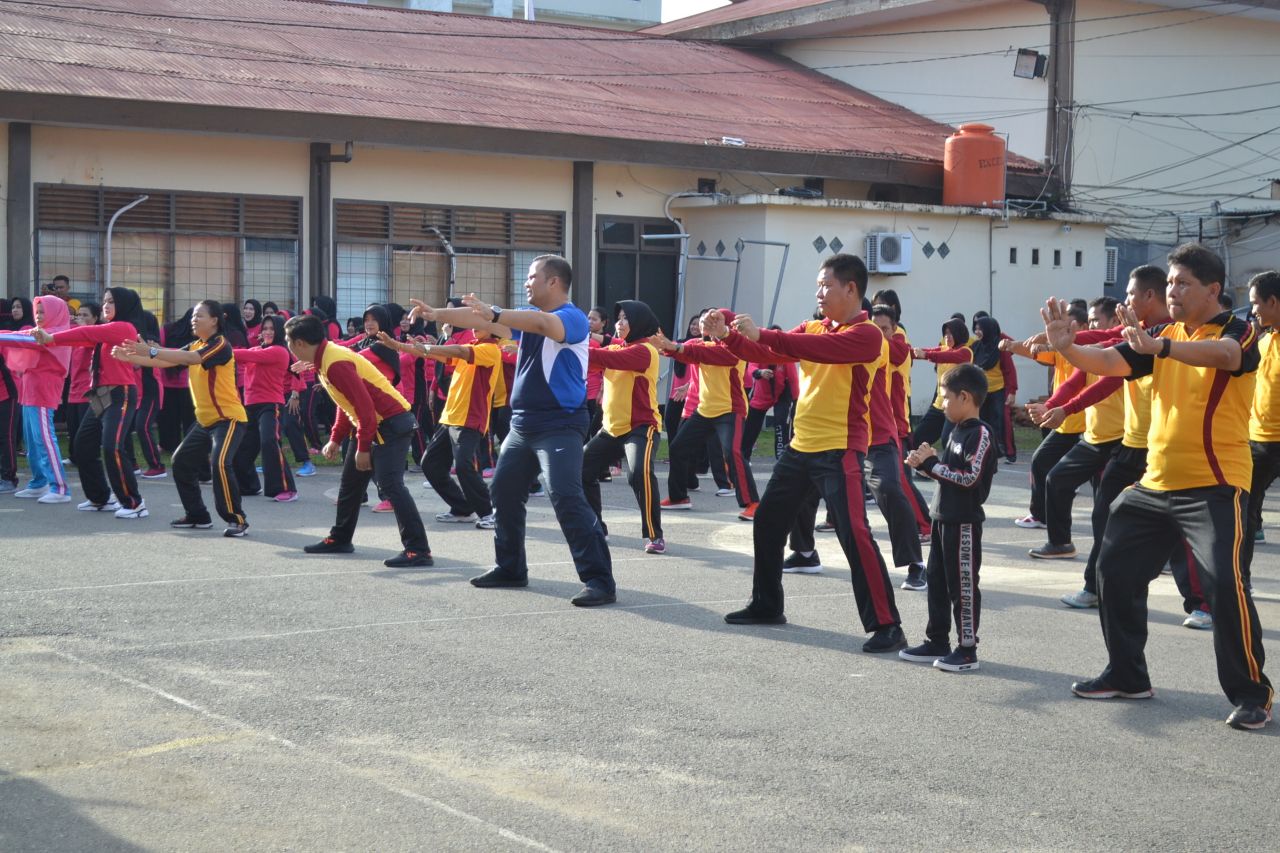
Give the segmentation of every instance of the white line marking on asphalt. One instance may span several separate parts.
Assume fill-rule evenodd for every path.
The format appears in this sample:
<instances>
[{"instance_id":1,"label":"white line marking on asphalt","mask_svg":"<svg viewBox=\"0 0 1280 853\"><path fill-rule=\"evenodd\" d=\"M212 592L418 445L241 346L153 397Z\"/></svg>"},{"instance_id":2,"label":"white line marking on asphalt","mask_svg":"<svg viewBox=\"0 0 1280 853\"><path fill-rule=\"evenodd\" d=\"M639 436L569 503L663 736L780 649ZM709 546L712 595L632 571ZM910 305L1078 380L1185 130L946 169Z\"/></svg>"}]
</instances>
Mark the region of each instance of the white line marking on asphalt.
<instances>
[{"instance_id":1,"label":"white line marking on asphalt","mask_svg":"<svg viewBox=\"0 0 1280 853\"><path fill-rule=\"evenodd\" d=\"M149 684L90 662L70 653L54 649L48 649L53 655L88 669L98 674L159 697L212 721L262 738L270 742L331 765L347 773L368 781L387 792L418 802L492 832L508 840L545 853L558 853L556 849L431 797L393 785L372 777L365 771L350 767L338 759L301 746L294 742L254 727L242 721L212 711L196 703Z\"/></svg>"},{"instance_id":2,"label":"white line marking on asphalt","mask_svg":"<svg viewBox=\"0 0 1280 853\"><path fill-rule=\"evenodd\" d=\"M159 579L108 584L46 588L0 590L0 595L37 594L60 592L85 591L143 586L254 580L270 580L300 577L317 577L339 575L360 575L391 571L383 567L369 569L284 573L260 575L214 576L208 577ZM654 560L652 555L627 558L614 558L612 563L643 562ZM529 563L530 567L540 567L572 564L572 560ZM432 570L478 569L470 564L450 566L434 566Z\"/></svg>"}]
</instances>

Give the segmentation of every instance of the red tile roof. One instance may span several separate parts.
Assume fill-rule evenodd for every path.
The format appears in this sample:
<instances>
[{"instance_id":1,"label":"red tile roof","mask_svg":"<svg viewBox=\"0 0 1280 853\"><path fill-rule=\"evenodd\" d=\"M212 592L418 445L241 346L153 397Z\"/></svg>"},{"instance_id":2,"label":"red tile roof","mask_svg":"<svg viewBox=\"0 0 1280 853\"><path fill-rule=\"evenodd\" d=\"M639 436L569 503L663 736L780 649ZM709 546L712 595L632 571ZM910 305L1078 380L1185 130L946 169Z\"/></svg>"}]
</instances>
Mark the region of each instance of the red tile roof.
<instances>
[{"instance_id":1,"label":"red tile roof","mask_svg":"<svg viewBox=\"0 0 1280 853\"><path fill-rule=\"evenodd\" d=\"M738 137L753 149L852 155L937 164L951 128L764 51L547 23L406 11L305 0L147 0L17 0L0 4L0 91L362 117L653 142L720 145L723 137ZM1013 168L1036 172L1036 164L1018 159Z\"/></svg>"}]
</instances>

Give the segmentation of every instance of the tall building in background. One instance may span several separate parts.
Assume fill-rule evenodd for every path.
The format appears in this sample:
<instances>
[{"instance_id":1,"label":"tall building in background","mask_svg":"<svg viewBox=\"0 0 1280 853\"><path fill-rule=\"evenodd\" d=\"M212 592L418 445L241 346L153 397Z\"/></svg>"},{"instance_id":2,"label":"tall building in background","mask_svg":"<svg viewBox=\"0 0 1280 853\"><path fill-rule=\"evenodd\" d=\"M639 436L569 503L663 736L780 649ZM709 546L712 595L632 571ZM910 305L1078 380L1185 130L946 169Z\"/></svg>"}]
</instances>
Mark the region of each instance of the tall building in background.
<instances>
[{"instance_id":1,"label":"tall building in background","mask_svg":"<svg viewBox=\"0 0 1280 853\"><path fill-rule=\"evenodd\" d=\"M354 4L427 11L512 18L522 20L526 19L526 5L533 9L532 19L542 21L625 30L638 30L661 22L661 0L534 0L527 4L522 0L335 0Z\"/></svg>"}]
</instances>

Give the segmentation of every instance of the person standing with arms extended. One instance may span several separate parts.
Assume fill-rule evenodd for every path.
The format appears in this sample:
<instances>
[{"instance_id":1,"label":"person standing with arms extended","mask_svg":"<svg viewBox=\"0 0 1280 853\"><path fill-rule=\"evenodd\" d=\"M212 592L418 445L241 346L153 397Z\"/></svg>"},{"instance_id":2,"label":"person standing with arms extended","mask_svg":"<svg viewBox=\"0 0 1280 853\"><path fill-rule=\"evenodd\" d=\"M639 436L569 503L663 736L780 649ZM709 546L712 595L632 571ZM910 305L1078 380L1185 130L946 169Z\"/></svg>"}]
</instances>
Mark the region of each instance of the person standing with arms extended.
<instances>
[{"instance_id":1,"label":"person standing with arms extended","mask_svg":"<svg viewBox=\"0 0 1280 853\"><path fill-rule=\"evenodd\" d=\"M75 440L73 461L77 468L86 500L76 507L82 511L114 511L117 518L131 520L146 518L149 514L136 484L132 434L139 397L138 372L133 365L112 358L112 347L137 339L145 327L142 304L137 291L122 287L110 287L103 296L101 324L74 327L51 335L35 334L37 341L46 345L91 347L90 373L91 381L86 397L90 409L80 423Z\"/></svg>"},{"instance_id":2,"label":"person standing with arms extended","mask_svg":"<svg viewBox=\"0 0 1280 853\"><path fill-rule=\"evenodd\" d=\"M869 416L871 385L887 361L885 337L862 309L867 280L866 265L856 255L838 254L825 259L818 273L816 298L824 320L807 322L789 332L761 330L745 314L735 320L736 332L713 320L708 333L725 341L730 352L752 361L798 361L801 379L791 444L778 461L758 507L753 531L754 569L752 596L746 607L723 617L730 624L785 624L782 578L784 547L793 524L813 491L819 491L831 509L837 537L851 568L853 590L864 629L873 635L861 646L865 653L888 653L907 646L887 569L869 529L863 492L863 465L870 439Z\"/></svg>"},{"instance_id":3,"label":"person standing with arms extended","mask_svg":"<svg viewBox=\"0 0 1280 853\"><path fill-rule=\"evenodd\" d=\"M514 384L511 390L512 424L500 453L491 486L495 504L495 568L471 580L472 585L483 588L528 586L528 569L525 547L525 526L528 485L541 470L546 475L551 502L584 588L570 600L576 606L599 606L617 601L610 554L603 530L586 499L581 482L583 449L588 423L586 380L588 361L588 322L585 314L569 300L573 268L562 256L544 255L532 260L524 287L528 301L536 310L508 310L488 305L471 295L463 299L467 308L429 309L428 318L460 328L482 328L501 338L511 338L510 330L521 331Z\"/></svg>"},{"instance_id":4,"label":"person standing with arms extended","mask_svg":"<svg viewBox=\"0 0 1280 853\"><path fill-rule=\"evenodd\" d=\"M302 550L310 554L353 553L352 541L358 520L361 504L371 479L376 479L379 490L392 505L404 551L383 562L389 568L427 567L434 564L421 516L404 483L405 461L416 423L408 403L370 361L327 338L323 322L312 314L292 318L284 325L287 344L294 356L311 370L338 407L330 436L322 451L326 459L336 459L342 443L354 429L355 437L346 450L339 489L336 518L328 536Z\"/></svg>"},{"instance_id":5,"label":"person standing with arms extended","mask_svg":"<svg viewBox=\"0 0 1280 853\"><path fill-rule=\"evenodd\" d=\"M241 495L233 469L234 461L246 429L247 416L236 387L236 372L232 344L223 334L223 306L215 300L201 300L193 309L190 328L195 339L184 349L161 348L141 340L123 343L112 350L112 355L118 360L140 366L161 367L186 366L196 419L172 457L173 479L185 512L183 516L169 523L174 529L207 529L213 526L200 490L201 474L211 470L215 508L227 525L223 535L230 538L245 537L249 526L241 506Z\"/></svg>"},{"instance_id":6,"label":"person standing with arms extended","mask_svg":"<svg viewBox=\"0 0 1280 853\"><path fill-rule=\"evenodd\" d=\"M1217 301L1226 278L1223 261L1204 245L1186 243L1170 252L1167 299L1173 322L1144 330L1132 310L1121 308L1125 342L1108 349L1077 346L1065 303L1051 299L1042 311L1049 345L1070 363L1090 373L1130 378L1152 377L1152 401L1147 470L1138 484L1124 491L1113 503L1098 561L1101 620L1110 663L1097 678L1073 683L1072 692L1086 699L1149 698L1153 693L1145 658L1148 589L1183 538L1191 548L1213 616L1214 647L1220 684L1234 708L1226 722L1236 729L1260 729L1270 721L1273 689L1265 674L1261 624L1243 575L1243 548L1252 462L1248 440L1248 424L1259 357L1255 329L1222 309Z\"/></svg>"}]
</instances>

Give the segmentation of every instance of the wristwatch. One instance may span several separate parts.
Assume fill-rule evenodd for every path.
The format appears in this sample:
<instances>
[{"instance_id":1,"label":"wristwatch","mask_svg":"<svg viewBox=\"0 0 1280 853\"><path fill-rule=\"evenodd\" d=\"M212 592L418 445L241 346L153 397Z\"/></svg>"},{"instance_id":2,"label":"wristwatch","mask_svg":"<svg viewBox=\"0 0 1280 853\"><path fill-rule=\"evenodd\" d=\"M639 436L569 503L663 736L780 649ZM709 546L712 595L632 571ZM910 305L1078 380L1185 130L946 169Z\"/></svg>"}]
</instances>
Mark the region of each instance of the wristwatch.
<instances>
[{"instance_id":1,"label":"wristwatch","mask_svg":"<svg viewBox=\"0 0 1280 853\"><path fill-rule=\"evenodd\" d=\"M1170 354L1172 340L1166 337L1161 339L1162 343L1161 349L1157 356L1159 358L1167 358Z\"/></svg>"},{"instance_id":2,"label":"wristwatch","mask_svg":"<svg viewBox=\"0 0 1280 853\"><path fill-rule=\"evenodd\" d=\"M500 317L503 309L493 304L490 308L493 316L491 322L496 323L500 322Z\"/></svg>"},{"instance_id":3,"label":"wristwatch","mask_svg":"<svg viewBox=\"0 0 1280 853\"><path fill-rule=\"evenodd\" d=\"M158 355L159 349L153 346L149 348L149 357L155 359Z\"/></svg>"}]
</instances>

